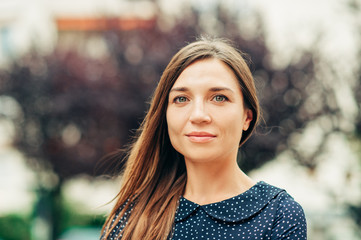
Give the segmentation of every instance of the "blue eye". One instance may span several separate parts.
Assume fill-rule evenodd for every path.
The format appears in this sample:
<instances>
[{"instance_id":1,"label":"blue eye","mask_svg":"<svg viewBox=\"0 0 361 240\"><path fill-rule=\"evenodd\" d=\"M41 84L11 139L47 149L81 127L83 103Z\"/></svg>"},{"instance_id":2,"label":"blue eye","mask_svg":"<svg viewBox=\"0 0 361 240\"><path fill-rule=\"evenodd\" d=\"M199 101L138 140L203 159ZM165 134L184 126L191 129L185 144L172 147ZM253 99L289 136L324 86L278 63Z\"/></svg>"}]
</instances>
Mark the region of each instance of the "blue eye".
<instances>
[{"instance_id":1,"label":"blue eye","mask_svg":"<svg viewBox=\"0 0 361 240\"><path fill-rule=\"evenodd\" d=\"M222 95L218 95L214 97L213 100L217 102L223 102L227 100L227 97L226 97Z\"/></svg>"},{"instance_id":2,"label":"blue eye","mask_svg":"<svg viewBox=\"0 0 361 240\"><path fill-rule=\"evenodd\" d=\"M187 101L187 98L182 96L178 96L180 97L176 97L174 100L174 102L181 103L183 103Z\"/></svg>"}]
</instances>

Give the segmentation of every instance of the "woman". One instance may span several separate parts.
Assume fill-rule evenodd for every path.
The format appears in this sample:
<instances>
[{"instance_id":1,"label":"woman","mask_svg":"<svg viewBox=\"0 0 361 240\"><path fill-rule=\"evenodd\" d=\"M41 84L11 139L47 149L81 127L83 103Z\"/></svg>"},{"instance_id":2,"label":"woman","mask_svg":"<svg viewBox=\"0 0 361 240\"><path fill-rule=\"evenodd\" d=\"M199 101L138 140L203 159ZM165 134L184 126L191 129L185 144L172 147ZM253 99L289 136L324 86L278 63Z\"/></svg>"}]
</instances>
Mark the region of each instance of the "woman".
<instances>
[{"instance_id":1,"label":"woman","mask_svg":"<svg viewBox=\"0 0 361 240\"><path fill-rule=\"evenodd\" d=\"M238 149L251 135L257 124L260 112L256 91L251 73L241 54L226 41L202 39L186 46L175 55L166 68L155 91L149 110L138 132L137 137L128 154L122 185L115 205L104 225L101 239L306 239L306 224L303 210L285 191L262 182L255 182L239 169L236 161Z\"/></svg>"}]
</instances>

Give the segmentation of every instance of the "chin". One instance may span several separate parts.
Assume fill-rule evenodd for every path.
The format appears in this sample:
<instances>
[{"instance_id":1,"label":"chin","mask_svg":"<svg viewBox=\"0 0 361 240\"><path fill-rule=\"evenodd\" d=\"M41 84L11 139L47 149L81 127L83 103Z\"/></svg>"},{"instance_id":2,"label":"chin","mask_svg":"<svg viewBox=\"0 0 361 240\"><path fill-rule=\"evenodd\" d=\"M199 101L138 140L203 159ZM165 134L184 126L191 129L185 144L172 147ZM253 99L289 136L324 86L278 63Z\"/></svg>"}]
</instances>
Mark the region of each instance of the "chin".
<instances>
[{"instance_id":1,"label":"chin","mask_svg":"<svg viewBox=\"0 0 361 240\"><path fill-rule=\"evenodd\" d=\"M183 155L185 160L185 161L189 161L193 162L198 163L212 162L220 159L220 157L216 157L217 155L218 154L213 154L209 151L203 152L205 151L198 151L200 152L189 154Z\"/></svg>"}]
</instances>

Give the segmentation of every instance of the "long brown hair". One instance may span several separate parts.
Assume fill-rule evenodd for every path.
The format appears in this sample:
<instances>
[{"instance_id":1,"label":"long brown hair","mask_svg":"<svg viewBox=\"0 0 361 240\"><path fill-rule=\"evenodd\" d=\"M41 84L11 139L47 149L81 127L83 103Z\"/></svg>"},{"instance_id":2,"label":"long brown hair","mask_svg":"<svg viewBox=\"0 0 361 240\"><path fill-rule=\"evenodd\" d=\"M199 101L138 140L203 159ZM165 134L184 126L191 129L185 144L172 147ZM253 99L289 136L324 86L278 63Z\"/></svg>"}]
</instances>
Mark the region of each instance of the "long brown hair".
<instances>
[{"instance_id":1,"label":"long brown hair","mask_svg":"<svg viewBox=\"0 0 361 240\"><path fill-rule=\"evenodd\" d=\"M132 210L125 227L122 231L122 239L155 239L164 240L171 234L178 201L184 191L186 183L186 170L183 156L176 151L171 145L167 130L166 113L169 93L173 85L183 70L195 61L208 58L215 58L224 62L232 69L239 82L246 106L253 111L253 119L248 130L243 133L240 146L250 137L258 121L260 112L256 91L252 75L242 53L238 51L225 40L217 39L206 39L202 39L187 45L174 55L162 75L154 94L148 111L136 135L136 140L132 145L126 157L126 165L122 180L121 189L117 196L116 204L107 219L103 227L105 232L104 239L108 237L119 220L127 211ZM113 222L113 220L118 213L117 219Z\"/></svg>"}]
</instances>

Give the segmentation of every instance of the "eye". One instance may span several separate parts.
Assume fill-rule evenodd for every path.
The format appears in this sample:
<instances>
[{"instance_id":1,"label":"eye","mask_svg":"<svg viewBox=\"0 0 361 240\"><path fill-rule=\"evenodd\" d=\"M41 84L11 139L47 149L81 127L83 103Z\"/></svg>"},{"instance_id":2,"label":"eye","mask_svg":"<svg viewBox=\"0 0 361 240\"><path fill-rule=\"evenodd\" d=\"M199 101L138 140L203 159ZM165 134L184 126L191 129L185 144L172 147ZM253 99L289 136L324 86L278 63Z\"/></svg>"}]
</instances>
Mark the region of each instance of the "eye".
<instances>
[{"instance_id":1,"label":"eye","mask_svg":"<svg viewBox=\"0 0 361 240\"><path fill-rule=\"evenodd\" d=\"M223 102L228 100L228 98L226 96L222 95L216 95L213 99L214 101L219 102Z\"/></svg>"},{"instance_id":2,"label":"eye","mask_svg":"<svg viewBox=\"0 0 361 240\"><path fill-rule=\"evenodd\" d=\"M175 100L172 100L176 103L182 103L187 102L188 99L185 97L183 96L179 96L173 99Z\"/></svg>"}]
</instances>

